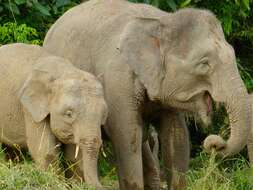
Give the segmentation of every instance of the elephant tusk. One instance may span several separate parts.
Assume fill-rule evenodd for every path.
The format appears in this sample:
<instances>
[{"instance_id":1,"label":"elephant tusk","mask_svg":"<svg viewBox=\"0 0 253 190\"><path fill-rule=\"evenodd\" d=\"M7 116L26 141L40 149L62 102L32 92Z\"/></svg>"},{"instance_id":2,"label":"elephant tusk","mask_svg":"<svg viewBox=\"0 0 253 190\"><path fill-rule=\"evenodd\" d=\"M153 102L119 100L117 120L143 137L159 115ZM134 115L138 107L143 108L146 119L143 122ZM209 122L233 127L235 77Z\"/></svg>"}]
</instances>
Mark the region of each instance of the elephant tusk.
<instances>
[{"instance_id":1,"label":"elephant tusk","mask_svg":"<svg viewBox=\"0 0 253 190\"><path fill-rule=\"evenodd\" d=\"M76 145L75 156L75 160L77 158L79 151L79 144Z\"/></svg>"}]
</instances>

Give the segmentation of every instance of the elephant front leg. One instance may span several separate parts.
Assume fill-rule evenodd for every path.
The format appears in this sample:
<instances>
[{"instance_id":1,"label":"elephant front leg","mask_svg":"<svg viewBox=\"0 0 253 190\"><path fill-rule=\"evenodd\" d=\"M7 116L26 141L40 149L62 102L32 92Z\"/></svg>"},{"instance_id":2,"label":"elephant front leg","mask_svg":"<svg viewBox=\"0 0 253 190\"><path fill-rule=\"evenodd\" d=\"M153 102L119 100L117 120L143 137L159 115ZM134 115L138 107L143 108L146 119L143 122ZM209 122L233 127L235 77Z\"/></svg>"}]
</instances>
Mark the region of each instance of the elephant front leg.
<instances>
[{"instance_id":1,"label":"elephant front leg","mask_svg":"<svg viewBox=\"0 0 253 190\"><path fill-rule=\"evenodd\" d=\"M116 155L117 161L117 170L119 177L120 186L120 190L144 190L143 174L142 159L142 129L141 118L135 109L125 106L124 110L119 109L119 110L110 109L109 116L108 126L107 131L112 141L113 147Z\"/></svg>"},{"instance_id":2,"label":"elephant front leg","mask_svg":"<svg viewBox=\"0 0 253 190\"><path fill-rule=\"evenodd\" d=\"M49 124L49 119L46 119L39 123L35 123L31 117L30 114L25 111L25 119L26 129L27 143L28 149L31 155L35 162L39 167L43 169L47 169L50 164L55 164L57 168L58 167L58 163L56 163L58 157L59 149L60 144L52 133Z\"/></svg>"},{"instance_id":3,"label":"elephant front leg","mask_svg":"<svg viewBox=\"0 0 253 190\"><path fill-rule=\"evenodd\" d=\"M188 169L190 154L189 149L190 151L189 144L189 136L187 128L183 116L175 111L167 111L162 114L160 124L159 137L161 141L161 147L163 160L167 175L167 182L169 189L178 190L186 190L186 179L185 174Z\"/></svg>"},{"instance_id":4,"label":"elephant front leg","mask_svg":"<svg viewBox=\"0 0 253 190\"><path fill-rule=\"evenodd\" d=\"M143 144L142 148L143 164L144 182L145 186L145 190L159 190L160 188L160 175L159 164L159 160L156 160L150 148L149 142L147 141L146 140ZM157 153L158 155L158 152Z\"/></svg>"}]
</instances>

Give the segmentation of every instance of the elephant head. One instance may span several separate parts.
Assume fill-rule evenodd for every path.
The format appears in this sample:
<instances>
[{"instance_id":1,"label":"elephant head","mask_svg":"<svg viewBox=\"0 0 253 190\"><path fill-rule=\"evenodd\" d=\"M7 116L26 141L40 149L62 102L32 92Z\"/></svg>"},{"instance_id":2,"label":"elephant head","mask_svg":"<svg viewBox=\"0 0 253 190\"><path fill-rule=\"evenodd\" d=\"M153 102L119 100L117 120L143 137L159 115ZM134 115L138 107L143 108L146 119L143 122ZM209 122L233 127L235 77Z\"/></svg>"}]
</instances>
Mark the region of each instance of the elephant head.
<instances>
[{"instance_id":1,"label":"elephant head","mask_svg":"<svg viewBox=\"0 0 253 190\"><path fill-rule=\"evenodd\" d=\"M205 10L191 9L183 9L171 14L166 14L158 18L133 18L124 28L120 40L118 50L123 62L128 64L135 74L137 78L146 90L150 100L158 102L165 106L177 108L197 113L206 124L209 120L212 109L212 100L225 103L229 115L231 131L230 137L226 142L221 137L214 135L207 137L204 144L207 149L213 148L222 155L231 155L236 153L242 149L246 144L251 120L251 111L246 89L240 77L237 66L234 50L226 41L222 29L221 24L211 12Z\"/></svg>"},{"instance_id":2,"label":"elephant head","mask_svg":"<svg viewBox=\"0 0 253 190\"><path fill-rule=\"evenodd\" d=\"M80 148L82 155L84 178L87 184L97 187L102 187L98 180L97 169L97 165L98 155L102 140L101 139L101 130L100 126L105 123L107 116L107 106L104 98L102 85L100 83L93 75L78 69L62 58L51 56L39 58L36 64L30 75L23 86L21 93L20 99L23 106L31 115L35 122L43 122L46 118L50 118L50 125L52 133L64 144L76 144L76 157Z\"/></svg>"}]
</instances>

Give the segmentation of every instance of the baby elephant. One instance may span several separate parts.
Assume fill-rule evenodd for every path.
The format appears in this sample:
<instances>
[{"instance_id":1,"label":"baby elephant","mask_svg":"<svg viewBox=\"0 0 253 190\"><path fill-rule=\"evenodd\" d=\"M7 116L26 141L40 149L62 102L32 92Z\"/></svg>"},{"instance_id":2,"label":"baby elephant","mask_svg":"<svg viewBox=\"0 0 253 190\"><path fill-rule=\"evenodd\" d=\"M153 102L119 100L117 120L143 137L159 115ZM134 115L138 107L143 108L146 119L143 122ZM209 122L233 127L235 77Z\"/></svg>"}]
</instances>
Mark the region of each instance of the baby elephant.
<instances>
[{"instance_id":1,"label":"baby elephant","mask_svg":"<svg viewBox=\"0 0 253 190\"><path fill-rule=\"evenodd\" d=\"M66 154L66 160L72 160L78 156L82 164L82 168L84 179L88 185L98 188L102 188L98 180L97 167L98 154L101 144L101 130L100 126L105 123L107 116L107 106L104 98L102 85L93 75L73 67L71 63L62 58L50 55L39 46L19 44L0 46L0 74L1 78L0 83L0 132L0 141L11 148L16 144L22 148L28 148L33 158L38 165L43 168L47 168L57 157L59 150L59 145L63 144Z\"/></svg>"}]
</instances>

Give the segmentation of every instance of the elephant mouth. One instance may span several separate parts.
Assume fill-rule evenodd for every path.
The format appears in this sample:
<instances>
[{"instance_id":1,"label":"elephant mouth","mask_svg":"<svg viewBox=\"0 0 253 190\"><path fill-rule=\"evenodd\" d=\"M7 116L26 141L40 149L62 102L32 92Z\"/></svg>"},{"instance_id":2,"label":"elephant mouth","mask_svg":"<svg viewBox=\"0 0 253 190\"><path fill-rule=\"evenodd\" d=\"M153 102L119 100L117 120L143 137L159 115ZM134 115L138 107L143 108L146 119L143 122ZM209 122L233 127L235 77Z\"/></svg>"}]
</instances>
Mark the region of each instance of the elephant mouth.
<instances>
[{"instance_id":1,"label":"elephant mouth","mask_svg":"<svg viewBox=\"0 0 253 190\"><path fill-rule=\"evenodd\" d=\"M62 134L60 135L56 135L57 139L58 139L65 144L72 144L74 141L74 135L72 134L63 134L65 135Z\"/></svg>"},{"instance_id":2,"label":"elephant mouth","mask_svg":"<svg viewBox=\"0 0 253 190\"><path fill-rule=\"evenodd\" d=\"M192 113L195 116L203 122L205 126L208 126L211 122L211 115L213 111L213 99L210 93L206 90L202 90L202 91L191 93L193 94L188 95L188 98L184 99L184 101L180 100L177 99L174 103L174 101L169 102L169 106L172 107L174 107L182 110L191 115ZM194 114L197 113L197 115Z\"/></svg>"},{"instance_id":3,"label":"elephant mouth","mask_svg":"<svg viewBox=\"0 0 253 190\"><path fill-rule=\"evenodd\" d=\"M195 104L194 108L191 110L189 111L198 112L198 111L202 112L203 115L203 112L205 116L210 116L213 110L213 99L211 95L208 91L203 91L199 93L197 93L191 97L188 101L193 103L194 104Z\"/></svg>"},{"instance_id":4,"label":"elephant mouth","mask_svg":"<svg viewBox=\"0 0 253 190\"><path fill-rule=\"evenodd\" d=\"M211 122L211 115L213 111L213 100L210 94L207 91L202 94L202 99L201 97L200 101L197 101L197 105L196 110L198 114L198 116L200 120L200 122L202 121L203 126L204 126L208 127Z\"/></svg>"}]
</instances>

